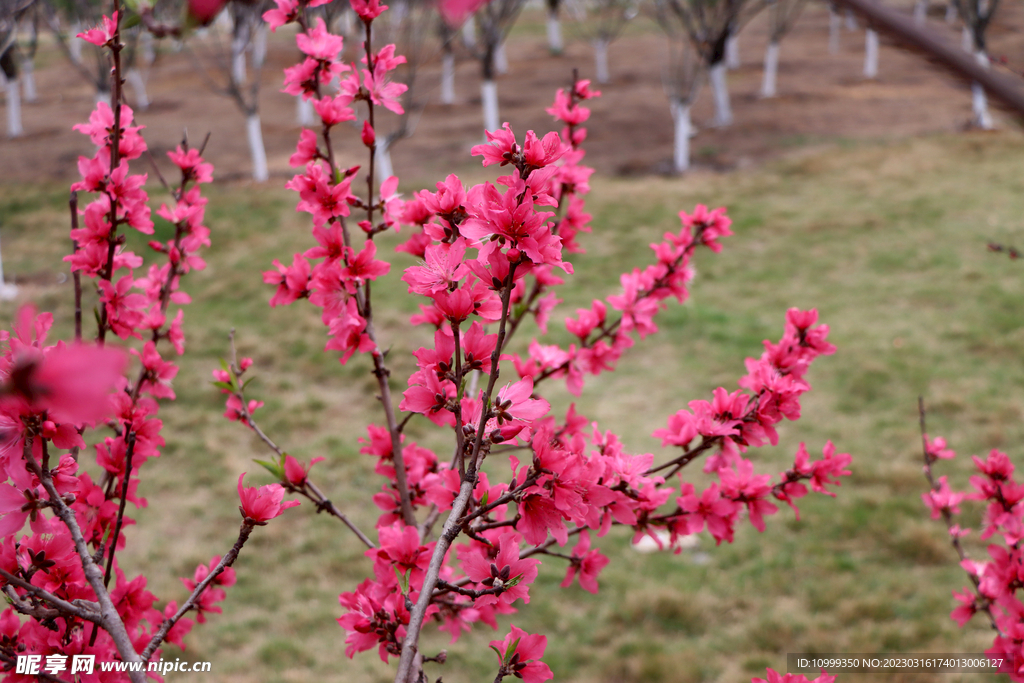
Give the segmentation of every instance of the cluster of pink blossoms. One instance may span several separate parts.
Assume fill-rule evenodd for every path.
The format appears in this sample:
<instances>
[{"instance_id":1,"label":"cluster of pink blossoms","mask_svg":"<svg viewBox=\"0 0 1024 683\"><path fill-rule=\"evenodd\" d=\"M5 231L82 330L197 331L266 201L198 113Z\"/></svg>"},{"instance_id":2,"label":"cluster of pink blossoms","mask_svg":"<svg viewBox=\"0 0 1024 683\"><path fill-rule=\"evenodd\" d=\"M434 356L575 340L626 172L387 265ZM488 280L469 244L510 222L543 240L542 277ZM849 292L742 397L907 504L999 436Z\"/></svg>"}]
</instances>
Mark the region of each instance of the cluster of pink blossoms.
<instances>
[{"instance_id":1,"label":"cluster of pink blossoms","mask_svg":"<svg viewBox=\"0 0 1024 683\"><path fill-rule=\"evenodd\" d=\"M1013 681L1024 681L1024 602L1019 593L1024 586L1024 486L1014 479L1015 467L1006 454L993 449L985 459L972 455L978 473L970 478L971 493L951 490L946 476L932 478L932 465L940 459L952 459L957 455L940 436L934 439L923 436L926 475L932 483L932 489L921 496L933 519L943 519L947 525L950 539L961 560L960 564L972 583L952 596L960 603L949 616L962 627L977 613L984 613L996 633L992 646L985 653L991 657L1004 660L1003 672L1008 673ZM994 537L1002 542L990 544L987 548L989 558L986 562L970 559L963 548L960 540L971 531L961 527L955 520L964 501L979 501L985 504L981 540Z\"/></svg>"},{"instance_id":2,"label":"cluster of pink blossoms","mask_svg":"<svg viewBox=\"0 0 1024 683\"><path fill-rule=\"evenodd\" d=\"M49 675L67 676L65 665L73 655L94 655L99 662L157 657L164 640L184 647L183 638L193 624L174 600L159 608L144 576L126 577L114 553L126 544L122 528L135 522L125 514L126 502L143 508L147 501L137 495L138 470L164 446L158 401L176 398L171 383L179 369L157 349L163 341L179 355L184 351L181 308L171 319L169 308L191 301L180 288L181 276L206 266L198 252L210 244L199 185L212 181L212 166L185 143L167 154L181 174L170 206L162 204L156 214L173 226L173 238L148 243L158 260L139 275L144 259L125 248L125 228L154 235L144 174L131 174L129 164L147 150L129 106L99 103L87 123L74 126L98 147L94 156L78 159L81 180L72 185L74 209L79 191L94 196L73 218L73 252L65 258L75 276L76 309L82 310L82 298L96 296L98 329L94 343L84 343L81 318L75 320L75 341L47 343L53 316L23 307L12 334L0 332L5 347L0 360L0 581L10 607L0 615L0 664L8 681L35 681L36 674L13 672L17 656L40 655ZM181 581L192 594L185 607L196 610L199 623L216 611L235 575L218 555ZM252 526L280 513L281 486L242 490L243 516ZM120 49L117 13L79 37L116 52ZM122 675L96 670L75 675L83 682L122 680ZM109 345L108 333L141 343L128 353ZM79 465L90 443L95 453L97 480ZM104 612L108 603L116 610L116 617Z\"/></svg>"},{"instance_id":3,"label":"cluster of pink blossoms","mask_svg":"<svg viewBox=\"0 0 1024 683\"><path fill-rule=\"evenodd\" d=\"M507 353L507 344L529 316L543 334L559 301L553 289L574 271L567 254L583 252L576 237L590 230L584 204L592 169L582 165L588 110L582 103L597 94L582 80L559 92L549 111L564 128L539 137L531 130L519 139L507 123L471 151L487 165L508 168L499 179L466 188L455 174L404 201L397 194L398 178L372 183L374 106L399 111L402 86L387 75L402 62L390 44L375 53L369 48L373 21L385 7L356 0L352 4L365 29L363 68L339 61L342 43L322 22L308 23L301 0L281 0L265 16L273 28L295 21L304 62L285 71L285 91L314 101L321 128L303 130L291 162L305 169L287 185L299 194L298 210L311 213L316 246L263 274L276 289L271 306L307 299L322 310L331 349L346 363L357 352L370 354L381 391L387 424L370 426L361 452L377 459L376 472L387 480L373 500L380 509L376 544L362 536L374 575L340 598L348 655L376 648L383 661L400 655L399 680L415 680L412 663L421 624L432 619L455 640L479 621L498 629L498 619L528 602L542 555L568 562L564 583L597 593L599 573L610 560L590 544L616 524L632 527L638 537L665 528L676 538L708 530L717 541L730 540L743 513L760 531L776 500L792 505L811 488L824 494L848 472L849 457L826 444L822 459L812 462L802 444L791 468L777 476L759 475L743 454L751 447L777 442L776 424L797 419L811 361L834 351L815 311L789 310L782 338L748 363L738 391L716 390L712 401L693 401L655 435L682 452L658 466L652 454L629 454L617 437L571 409L559 419L537 389L547 379L565 377L570 390L579 395L585 375L611 370L636 340L658 331L654 319L670 298L686 301L694 252L702 246L718 253L721 239L732 233L724 208L680 213L681 229L653 246L656 263L621 276L621 291L580 310L565 325L578 341L567 349L533 340L525 357ZM417 364L395 412L390 400L389 373L373 324L370 284L390 271L373 241L377 233L404 225L414 230L398 250L420 259L401 276L410 293L425 300L410 323L434 327L433 344L413 351ZM499 674L538 683L553 676L542 658L547 639L512 626L506 639L490 643L499 658ZM361 138L372 160L368 183L357 167L337 167L330 137L337 123L356 120L355 102L367 107ZM451 432L456 445L450 462L405 437L404 425L418 415ZM310 496L309 469L265 439L279 453L279 461L263 464L291 490ZM237 378L225 370L217 377L229 397L228 414L256 428ZM674 475L703 453L719 480L701 492ZM479 468L485 457L507 454L510 472L505 481L495 481ZM519 378L499 383L502 360ZM433 536L433 524L446 515L445 532Z\"/></svg>"}]
</instances>

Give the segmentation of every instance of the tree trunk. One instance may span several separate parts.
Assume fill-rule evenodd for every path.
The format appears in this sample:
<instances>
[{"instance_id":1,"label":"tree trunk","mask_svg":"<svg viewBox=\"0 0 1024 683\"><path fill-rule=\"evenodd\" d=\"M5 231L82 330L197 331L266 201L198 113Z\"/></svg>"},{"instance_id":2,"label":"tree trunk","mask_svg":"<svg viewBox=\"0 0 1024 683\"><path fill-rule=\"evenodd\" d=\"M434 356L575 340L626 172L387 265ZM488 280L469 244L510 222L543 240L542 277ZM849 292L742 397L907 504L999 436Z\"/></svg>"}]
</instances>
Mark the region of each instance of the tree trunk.
<instances>
[{"instance_id":1,"label":"tree trunk","mask_svg":"<svg viewBox=\"0 0 1024 683\"><path fill-rule=\"evenodd\" d=\"M25 133L22 126L21 107L21 91L18 77L7 80L6 95L7 123L7 138L14 138L19 137Z\"/></svg>"},{"instance_id":2,"label":"tree trunk","mask_svg":"<svg viewBox=\"0 0 1024 683\"><path fill-rule=\"evenodd\" d=\"M254 69L258 69L262 67L265 61L267 53L267 44L269 28L266 23L261 22L256 29L252 41L252 62Z\"/></svg>"},{"instance_id":3,"label":"tree trunk","mask_svg":"<svg viewBox=\"0 0 1024 683\"><path fill-rule=\"evenodd\" d=\"M378 187L388 178L394 174L390 150L391 140L385 136L378 140L375 152L375 167L376 183Z\"/></svg>"},{"instance_id":4,"label":"tree trunk","mask_svg":"<svg viewBox=\"0 0 1024 683\"><path fill-rule=\"evenodd\" d=\"M23 56L21 64L22 70L21 77L24 100L30 103L37 101L37 92L34 74L34 65L31 57Z\"/></svg>"},{"instance_id":5,"label":"tree trunk","mask_svg":"<svg viewBox=\"0 0 1024 683\"><path fill-rule=\"evenodd\" d=\"M475 17L471 15L462 26L462 38L465 46L470 49L474 48L476 44L476 32Z\"/></svg>"},{"instance_id":6,"label":"tree trunk","mask_svg":"<svg viewBox=\"0 0 1024 683\"><path fill-rule=\"evenodd\" d=\"M486 131L495 131L501 129L501 124L499 120L497 86L495 81L491 80L483 80L481 87L481 91L483 107L484 127Z\"/></svg>"},{"instance_id":7,"label":"tree trunk","mask_svg":"<svg viewBox=\"0 0 1024 683\"><path fill-rule=\"evenodd\" d=\"M560 20L557 12L549 12L547 18L547 34L549 49L552 54L558 55L562 53L564 49Z\"/></svg>"},{"instance_id":8,"label":"tree trunk","mask_svg":"<svg viewBox=\"0 0 1024 683\"><path fill-rule=\"evenodd\" d=\"M246 129L253 167L253 180L260 182L266 182L269 178L266 154L261 128L260 118L258 113L247 115L246 124Z\"/></svg>"},{"instance_id":9,"label":"tree trunk","mask_svg":"<svg viewBox=\"0 0 1024 683\"><path fill-rule=\"evenodd\" d=\"M505 41L503 40L495 46L494 55L494 67L496 74L500 75L507 74L509 70L509 66L505 46Z\"/></svg>"},{"instance_id":10,"label":"tree trunk","mask_svg":"<svg viewBox=\"0 0 1024 683\"><path fill-rule=\"evenodd\" d=\"M834 6L830 4L829 7L829 54L838 54L840 50L840 33L842 18Z\"/></svg>"},{"instance_id":11,"label":"tree trunk","mask_svg":"<svg viewBox=\"0 0 1024 683\"><path fill-rule=\"evenodd\" d=\"M597 83L604 85L609 83L610 79L608 61L608 40L603 38L596 38L593 42L595 61L595 71Z\"/></svg>"},{"instance_id":12,"label":"tree trunk","mask_svg":"<svg viewBox=\"0 0 1024 683\"><path fill-rule=\"evenodd\" d=\"M984 89L979 83L975 82L972 85L972 106L974 117L974 124L979 128L983 130L992 130L994 126L992 118L988 108L986 94ZM975 53L978 63L984 67L988 67L989 60L984 50L979 50Z\"/></svg>"},{"instance_id":13,"label":"tree trunk","mask_svg":"<svg viewBox=\"0 0 1024 683\"><path fill-rule=\"evenodd\" d=\"M143 31L140 36L139 40L140 44L140 49L143 66L148 67L154 63L156 58L156 54L153 36L149 31Z\"/></svg>"},{"instance_id":14,"label":"tree trunk","mask_svg":"<svg viewBox=\"0 0 1024 683\"><path fill-rule=\"evenodd\" d=\"M871 29L866 30L866 43L864 69L864 77L868 79L875 79L878 75L878 61L879 39L878 33Z\"/></svg>"},{"instance_id":15,"label":"tree trunk","mask_svg":"<svg viewBox=\"0 0 1024 683\"><path fill-rule=\"evenodd\" d=\"M125 77L126 82L131 86L135 94L135 98L136 108L141 111L148 109L150 102L147 94L145 82L139 69L135 68L131 68L127 70Z\"/></svg>"},{"instance_id":16,"label":"tree trunk","mask_svg":"<svg viewBox=\"0 0 1024 683\"><path fill-rule=\"evenodd\" d=\"M916 24L924 24L926 21L928 8L929 4L928 0L916 0L914 7L914 19Z\"/></svg>"},{"instance_id":17,"label":"tree trunk","mask_svg":"<svg viewBox=\"0 0 1024 683\"><path fill-rule=\"evenodd\" d=\"M78 33L84 32L80 22L75 21L71 24L68 41L68 47L72 61L76 64L81 64L82 60L82 54L83 40L77 37Z\"/></svg>"},{"instance_id":18,"label":"tree trunk","mask_svg":"<svg viewBox=\"0 0 1024 683\"><path fill-rule=\"evenodd\" d=\"M690 139L692 131L690 105L678 100L671 102L672 113L674 124L674 141L673 170L678 174L690 169Z\"/></svg>"},{"instance_id":19,"label":"tree trunk","mask_svg":"<svg viewBox=\"0 0 1024 683\"><path fill-rule=\"evenodd\" d=\"M730 34L726 41L725 52L725 62L728 69L733 70L740 68L741 64L738 41L738 36L734 34Z\"/></svg>"},{"instance_id":20,"label":"tree trunk","mask_svg":"<svg viewBox=\"0 0 1024 683\"><path fill-rule=\"evenodd\" d=\"M7 284L5 281L3 272L2 259L0 259L0 299L5 300L12 300L17 296L18 290L17 286L13 284Z\"/></svg>"},{"instance_id":21,"label":"tree trunk","mask_svg":"<svg viewBox=\"0 0 1024 683\"><path fill-rule=\"evenodd\" d=\"M721 127L730 125L733 120L731 110L729 94L726 81L726 62L722 60L710 66L709 73L715 107L714 125Z\"/></svg>"},{"instance_id":22,"label":"tree trunk","mask_svg":"<svg viewBox=\"0 0 1024 683\"><path fill-rule=\"evenodd\" d=\"M961 47L966 52L973 52L974 42L971 30L965 25L962 30L961 39Z\"/></svg>"},{"instance_id":23,"label":"tree trunk","mask_svg":"<svg viewBox=\"0 0 1024 683\"><path fill-rule=\"evenodd\" d=\"M233 82L239 86L243 85L246 80L246 66L245 49L249 41L249 34L248 29L244 23L240 26L235 26L231 44L231 77ZM242 18L236 18L242 23Z\"/></svg>"},{"instance_id":24,"label":"tree trunk","mask_svg":"<svg viewBox=\"0 0 1024 683\"><path fill-rule=\"evenodd\" d=\"M304 99L301 94L296 97L296 118L298 125L305 127L314 127L317 123L317 117L311 101Z\"/></svg>"},{"instance_id":25,"label":"tree trunk","mask_svg":"<svg viewBox=\"0 0 1024 683\"><path fill-rule=\"evenodd\" d=\"M953 2L949 2L946 9L945 20L947 24L951 24L955 22L958 12L954 3Z\"/></svg>"},{"instance_id":26,"label":"tree trunk","mask_svg":"<svg viewBox=\"0 0 1024 683\"><path fill-rule=\"evenodd\" d=\"M441 103L449 105L454 104L455 98L454 90L455 70L455 58L453 52L446 50L442 58L441 97Z\"/></svg>"},{"instance_id":27,"label":"tree trunk","mask_svg":"<svg viewBox=\"0 0 1024 683\"><path fill-rule=\"evenodd\" d=\"M764 70L761 94L762 98L771 98L776 96L777 73L779 56L780 44L776 41L771 41L767 46L764 63Z\"/></svg>"},{"instance_id":28,"label":"tree trunk","mask_svg":"<svg viewBox=\"0 0 1024 683\"><path fill-rule=\"evenodd\" d=\"M845 16L845 24L848 31L856 31L858 28L858 23L855 15L853 11L849 9L846 9Z\"/></svg>"}]
</instances>

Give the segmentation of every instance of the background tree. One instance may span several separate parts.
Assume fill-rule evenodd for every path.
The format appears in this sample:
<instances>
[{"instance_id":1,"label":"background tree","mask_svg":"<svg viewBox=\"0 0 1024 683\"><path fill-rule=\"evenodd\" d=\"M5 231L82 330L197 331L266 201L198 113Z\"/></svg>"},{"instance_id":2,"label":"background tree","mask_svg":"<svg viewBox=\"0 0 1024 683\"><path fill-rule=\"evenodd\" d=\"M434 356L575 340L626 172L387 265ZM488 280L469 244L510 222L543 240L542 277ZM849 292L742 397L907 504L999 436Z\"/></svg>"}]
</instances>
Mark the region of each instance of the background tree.
<instances>
[{"instance_id":1,"label":"background tree","mask_svg":"<svg viewBox=\"0 0 1024 683\"><path fill-rule=\"evenodd\" d=\"M777 75L780 46L781 40L792 29L806 4L806 0L770 0L768 6L769 42L766 50L764 62L764 72L761 91L761 96L767 98L774 97L776 93Z\"/></svg>"},{"instance_id":2,"label":"background tree","mask_svg":"<svg viewBox=\"0 0 1024 683\"><path fill-rule=\"evenodd\" d=\"M593 46L595 62L595 80L602 85L610 82L610 75L608 59L608 50L611 43L620 36L627 22L639 15L639 3L635 0L593 0L584 4L584 11L580 25Z\"/></svg>"},{"instance_id":3,"label":"background tree","mask_svg":"<svg viewBox=\"0 0 1024 683\"><path fill-rule=\"evenodd\" d=\"M232 18L232 32L229 44L212 32L207 40L199 40L193 35L185 44L188 51L194 58L199 70L214 90L231 98L245 118L245 127L252 163L252 179L258 182L265 182L269 177L269 173L259 111L260 75L266 53L266 26L261 15L273 4L260 1L250 3L236 0L227 5ZM246 66L246 53L251 53L251 74Z\"/></svg>"},{"instance_id":4,"label":"background tree","mask_svg":"<svg viewBox=\"0 0 1024 683\"><path fill-rule=\"evenodd\" d=\"M699 57L707 69L713 92L715 108L714 126L726 126L733 121L726 78L726 44L732 34L736 33L765 5L763 0L659 0L662 15L670 16L683 27Z\"/></svg>"},{"instance_id":5,"label":"background tree","mask_svg":"<svg viewBox=\"0 0 1024 683\"><path fill-rule=\"evenodd\" d=\"M674 139L672 169L678 174L690 169L690 139L694 133L691 115L691 108L696 99L703 81L706 66L706 62L696 50L687 27L679 14L667 5L673 0L659 0L656 4L656 16L668 39L668 57L664 77L664 85L669 101L673 122Z\"/></svg>"},{"instance_id":6,"label":"background tree","mask_svg":"<svg viewBox=\"0 0 1024 683\"><path fill-rule=\"evenodd\" d=\"M999 4L999 0L951 0L964 24L965 32L970 34L969 48L981 65L987 67L989 63L987 52L986 32ZM976 81L972 86L972 98L973 122L977 127L987 130L993 128L993 121L987 105L987 99L984 88Z\"/></svg>"}]
</instances>

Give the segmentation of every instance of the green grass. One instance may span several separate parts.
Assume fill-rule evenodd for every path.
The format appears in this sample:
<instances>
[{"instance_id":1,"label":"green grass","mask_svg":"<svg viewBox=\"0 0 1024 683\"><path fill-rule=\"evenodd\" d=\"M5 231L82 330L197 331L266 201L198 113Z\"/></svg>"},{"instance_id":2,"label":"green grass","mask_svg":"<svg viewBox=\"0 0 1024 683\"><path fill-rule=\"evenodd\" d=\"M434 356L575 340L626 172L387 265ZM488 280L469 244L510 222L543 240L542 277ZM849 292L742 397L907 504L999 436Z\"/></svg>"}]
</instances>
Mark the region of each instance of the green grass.
<instances>
[{"instance_id":1,"label":"green grass","mask_svg":"<svg viewBox=\"0 0 1024 683\"><path fill-rule=\"evenodd\" d=\"M629 533L618 529L596 543L614 560L601 576L601 595L557 587L565 567L546 562L529 604L510 620L519 627L548 634L548 663L559 681L745 681L768 666L784 669L786 652L981 652L991 639L980 620L961 630L949 618L952 591L967 583L938 523L926 519L915 401L920 394L929 405L929 430L947 436L962 457L940 468L961 488L971 471L968 455L1000 447L1019 459L1024 405L1024 320L1020 307L1024 278L1020 264L986 251L985 241L1022 242L1024 141L1012 133L932 137L891 144L839 148L730 175L695 175L680 179L596 180L588 210L595 216L588 256L574 259L578 273L563 290L562 316L614 290L618 273L649 262L648 244L678 226L677 212L699 203L728 206L736 232L719 255L700 253L690 302L662 313L659 334L633 348L616 373L589 380L579 411L620 434L632 452L661 451L651 434L671 413L720 385L734 387L746 357L759 355L762 338L778 339L787 307L817 307L839 351L814 365L800 423L782 425L780 446L751 452L760 472L784 470L801 440L816 454L828 438L855 459L837 498L809 497L798 522L787 509L770 518L766 535L742 525L732 546L702 540L703 564L693 554L640 556L628 550ZM266 454L252 434L220 417L223 401L208 381L235 327L240 354L256 358L251 395L268 403L257 415L268 433L297 457L327 456L314 472L323 489L366 529L377 516L366 495L381 486L357 442L367 421L380 419L365 358L343 367L322 351L325 336L316 311L304 305L270 309L259 272L311 244L306 222L284 190L215 185L209 192L208 223L214 233L208 269L186 279L188 348L174 386L180 399L162 410L168 444L162 457L148 464L139 492L151 503L136 515L121 562L130 574L145 572L162 600L185 597L178 578L231 546L238 523L235 481L243 470L252 484L269 481L252 459ZM393 672L371 652L346 660L336 598L370 574L370 563L342 527L303 504L254 534L236 565L239 579L223 609L191 634L184 657L212 661L217 681L387 681ZM61 335L70 329L71 285L59 282L67 231L65 187L28 185L0 188L0 222L7 275L23 282L24 296L55 313ZM431 337L402 324L412 309L398 277L412 261L399 254L391 273L375 290L382 339L392 347L393 387L399 394L411 365L408 352ZM453 645L430 629L423 643L427 653L448 648L448 665L428 671L450 683L493 679L495 659L485 642L500 635L483 628ZM447 441L415 420L410 436L444 453ZM573 399L562 387L548 386L545 394L560 411ZM568 341L556 324L550 339ZM8 321L14 308L5 303L0 315Z\"/></svg>"}]
</instances>

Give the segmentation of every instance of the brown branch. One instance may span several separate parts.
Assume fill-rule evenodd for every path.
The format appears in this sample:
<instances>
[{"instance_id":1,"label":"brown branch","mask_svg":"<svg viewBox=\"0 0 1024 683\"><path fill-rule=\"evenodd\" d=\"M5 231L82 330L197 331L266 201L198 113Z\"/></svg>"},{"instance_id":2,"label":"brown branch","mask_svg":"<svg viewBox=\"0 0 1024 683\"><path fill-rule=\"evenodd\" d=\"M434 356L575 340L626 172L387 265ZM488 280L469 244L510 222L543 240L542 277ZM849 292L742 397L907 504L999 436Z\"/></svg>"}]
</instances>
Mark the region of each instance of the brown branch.
<instances>
[{"instance_id":1,"label":"brown branch","mask_svg":"<svg viewBox=\"0 0 1024 683\"><path fill-rule=\"evenodd\" d=\"M196 607L196 602L209 586L222 572L233 564L252 531L254 526L246 520L241 526L238 538L230 551L225 555L214 569L196 587L190 596L171 618L165 619L140 656L142 661L148 662L174 625L189 611Z\"/></svg>"}]
</instances>

